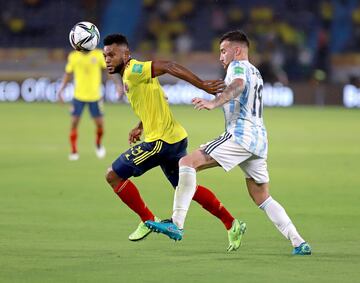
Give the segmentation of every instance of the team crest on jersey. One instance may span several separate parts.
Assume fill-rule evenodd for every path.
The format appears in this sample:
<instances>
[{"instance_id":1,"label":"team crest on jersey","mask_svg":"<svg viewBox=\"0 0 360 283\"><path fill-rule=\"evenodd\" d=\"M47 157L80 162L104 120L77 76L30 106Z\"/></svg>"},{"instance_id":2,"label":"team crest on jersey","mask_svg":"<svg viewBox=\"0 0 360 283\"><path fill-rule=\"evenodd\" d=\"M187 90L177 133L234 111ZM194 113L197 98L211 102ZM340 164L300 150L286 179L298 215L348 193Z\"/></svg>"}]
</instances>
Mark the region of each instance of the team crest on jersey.
<instances>
[{"instance_id":1,"label":"team crest on jersey","mask_svg":"<svg viewBox=\"0 0 360 283\"><path fill-rule=\"evenodd\" d=\"M237 66L235 67L234 68L234 74L241 75L239 74L244 74L244 69L242 67L238 66Z\"/></svg>"},{"instance_id":2,"label":"team crest on jersey","mask_svg":"<svg viewBox=\"0 0 360 283\"><path fill-rule=\"evenodd\" d=\"M141 64L134 64L132 70L133 73L142 73L143 65Z\"/></svg>"}]
</instances>

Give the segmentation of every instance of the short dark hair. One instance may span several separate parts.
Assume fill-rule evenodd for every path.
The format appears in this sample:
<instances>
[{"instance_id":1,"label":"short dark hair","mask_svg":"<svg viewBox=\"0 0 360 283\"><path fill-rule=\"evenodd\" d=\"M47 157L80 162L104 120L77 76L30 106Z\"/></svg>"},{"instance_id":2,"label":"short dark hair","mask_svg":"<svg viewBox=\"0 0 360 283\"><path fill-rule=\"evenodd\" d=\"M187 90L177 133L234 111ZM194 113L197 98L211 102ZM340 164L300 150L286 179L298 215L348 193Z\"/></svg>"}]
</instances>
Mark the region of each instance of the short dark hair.
<instances>
[{"instance_id":1,"label":"short dark hair","mask_svg":"<svg viewBox=\"0 0 360 283\"><path fill-rule=\"evenodd\" d=\"M120 34L110 34L105 37L103 41L104 46L106 46L111 45L115 43L115 44L120 45L125 44L123 45L129 46L127 39L124 35Z\"/></svg>"},{"instance_id":2,"label":"short dark hair","mask_svg":"<svg viewBox=\"0 0 360 283\"><path fill-rule=\"evenodd\" d=\"M230 31L224 34L220 39L220 44L225 40L238 42L245 43L248 48L250 47L250 42L247 36L243 31L239 30L233 30L235 31Z\"/></svg>"}]
</instances>

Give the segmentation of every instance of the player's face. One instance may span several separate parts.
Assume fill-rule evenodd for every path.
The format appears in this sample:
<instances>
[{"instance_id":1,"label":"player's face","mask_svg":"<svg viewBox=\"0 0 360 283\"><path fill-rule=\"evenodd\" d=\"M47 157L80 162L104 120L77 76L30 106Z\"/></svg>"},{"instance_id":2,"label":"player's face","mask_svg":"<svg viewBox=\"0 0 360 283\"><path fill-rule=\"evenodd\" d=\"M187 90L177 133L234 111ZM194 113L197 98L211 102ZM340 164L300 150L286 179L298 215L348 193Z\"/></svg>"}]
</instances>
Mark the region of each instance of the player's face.
<instances>
[{"instance_id":1,"label":"player's face","mask_svg":"<svg viewBox=\"0 0 360 283\"><path fill-rule=\"evenodd\" d=\"M103 53L105 60L108 72L111 74L117 73L121 73L123 70L128 59L129 55L129 51L127 46L123 45L119 45L114 43L115 44L104 46Z\"/></svg>"},{"instance_id":2,"label":"player's face","mask_svg":"<svg viewBox=\"0 0 360 283\"><path fill-rule=\"evenodd\" d=\"M220 47L220 60L225 70L227 68L231 62L235 59L236 49L230 41L225 40L221 42Z\"/></svg>"}]
</instances>

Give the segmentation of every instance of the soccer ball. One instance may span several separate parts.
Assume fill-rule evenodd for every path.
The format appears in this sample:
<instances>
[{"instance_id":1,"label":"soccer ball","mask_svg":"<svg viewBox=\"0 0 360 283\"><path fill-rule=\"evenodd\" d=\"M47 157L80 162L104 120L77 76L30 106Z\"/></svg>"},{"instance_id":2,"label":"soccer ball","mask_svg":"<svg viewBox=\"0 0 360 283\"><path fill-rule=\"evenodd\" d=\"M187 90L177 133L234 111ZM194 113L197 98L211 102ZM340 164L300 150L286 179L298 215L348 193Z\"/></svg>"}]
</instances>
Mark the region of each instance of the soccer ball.
<instances>
[{"instance_id":1,"label":"soccer ball","mask_svg":"<svg viewBox=\"0 0 360 283\"><path fill-rule=\"evenodd\" d=\"M100 34L96 26L93 24L89 22L84 21L76 24L74 26L71 30L69 34L69 40L71 44L71 45L75 50L82 51L89 51L95 49L99 42L100 38Z\"/></svg>"}]
</instances>

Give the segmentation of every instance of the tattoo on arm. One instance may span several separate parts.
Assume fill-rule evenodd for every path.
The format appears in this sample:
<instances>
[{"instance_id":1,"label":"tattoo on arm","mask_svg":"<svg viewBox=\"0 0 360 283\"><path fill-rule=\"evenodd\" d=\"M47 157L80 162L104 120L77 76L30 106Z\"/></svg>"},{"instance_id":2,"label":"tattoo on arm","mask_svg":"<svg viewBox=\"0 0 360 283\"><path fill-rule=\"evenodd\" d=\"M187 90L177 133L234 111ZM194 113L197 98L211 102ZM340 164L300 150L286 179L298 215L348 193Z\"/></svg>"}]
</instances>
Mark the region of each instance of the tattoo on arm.
<instances>
[{"instance_id":1,"label":"tattoo on arm","mask_svg":"<svg viewBox=\"0 0 360 283\"><path fill-rule=\"evenodd\" d=\"M211 156L205 153L205 149L201 149L203 150L200 150L201 154L203 155L205 160L206 160L206 162L212 161L213 159Z\"/></svg>"},{"instance_id":2,"label":"tattoo on arm","mask_svg":"<svg viewBox=\"0 0 360 283\"><path fill-rule=\"evenodd\" d=\"M222 93L215 98L213 102L214 102L215 107L217 107L221 106L231 100L235 98L241 94L245 87L244 82L242 79L235 79L231 84L227 86L223 93Z\"/></svg>"}]
</instances>

